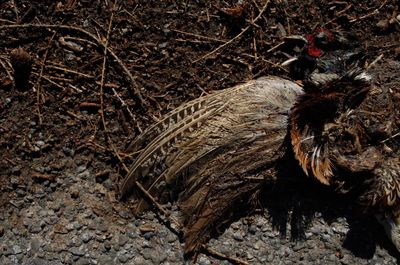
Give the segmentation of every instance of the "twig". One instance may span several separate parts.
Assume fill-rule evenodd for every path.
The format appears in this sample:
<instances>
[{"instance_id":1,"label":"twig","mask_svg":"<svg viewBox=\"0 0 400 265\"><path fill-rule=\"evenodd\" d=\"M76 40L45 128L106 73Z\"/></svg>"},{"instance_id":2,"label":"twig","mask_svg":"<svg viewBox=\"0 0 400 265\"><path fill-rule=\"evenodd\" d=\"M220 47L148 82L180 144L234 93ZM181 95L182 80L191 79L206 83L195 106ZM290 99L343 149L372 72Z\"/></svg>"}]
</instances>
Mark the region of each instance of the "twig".
<instances>
[{"instance_id":1,"label":"twig","mask_svg":"<svg viewBox=\"0 0 400 265\"><path fill-rule=\"evenodd\" d=\"M107 52L107 48L109 37L111 31L111 27L114 13L112 13L107 33L104 52L103 66L102 68L100 89L101 109L101 117L105 133L111 148L112 148L114 153L117 157L121 163L123 168L127 173L129 170L123 161L121 157L114 146L111 139L108 135L107 129L104 116L104 103L103 90L105 73ZM182 226L176 219L171 216L169 212L165 210L147 190L137 181L135 181L135 184L141 191L145 196L148 199L156 206L159 211L163 214L176 225L179 230ZM116 2L114 3L113 11L115 9ZM114 90L116 95L118 95L115 90Z\"/></svg>"},{"instance_id":2,"label":"twig","mask_svg":"<svg viewBox=\"0 0 400 265\"><path fill-rule=\"evenodd\" d=\"M221 49L238 39L242 36L248 31L251 26L252 25L249 25L243 29L240 33L233 38L221 45L212 51L208 53L200 58L192 62L195 63L204 59L214 54ZM271 0L266 0L266 2L261 11L258 15L252 22L252 24L255 24L265 11L270 1Z\"/></svg>"},{"instance_id":3,"label":"twig","mask_svg":"<svg viewBox=\"0 0 400 265\"><path fill-rule=\"evenodd\" d=\"M53 40L56 34L56 32L54 32L49 41L44 54L41 66L39 75L36 81L35 87L37 91L37 109L38 113L39 125L41 125L43 121L43 119L41 111L41 100L40 102L41 94L41 87L40 82L42 78L44 71L45 67L44 66L47 59L48 52L50 48L51 43Z\"/></svg>"},{"instance_id":4,"label":"twig","mask_svg":"<svg viewBox=\"0 0 400 265\"><path fill-rule=\"evenodd\" d=\"M70 36L64 36L64 40L69 40L81 42L84 42L91 45L96 46L97 46L97 43L95 43L89 40L81 38Z\"/></svg>"},{"instance_id":5,"label":"twig","mask_svg":"<svg viewBox=\"0 0 400 265\"><path fill-rule=\"evenodd\" d=\"M245 261L238 258L228 256L222 253L210 248L204 244L202 244L202 248L207 252L213 256L214 256L220 259L226 260L234 264L243 265L249 265L249 263Z\"/></svg>"},{"instance_id":6,"label":"twig","mask_svg":"<svg viewBox=\"0 0 400 265\"><path fill-rule=\"evenodd\" d=\"M16 163L10 159L6 157L4 157L4 159L14 166L18 165L16 164L18 163Z\"/></svg>"},{"instance_id":7,"label":"twig","mask_svg":"<svg viewBox=\"0 0 400 265\"><path fill-rule=\"evenodd\" d=\"M287 73L289 73L289 71L280 65L273 62L269 60L262 58L262 62L263 61L277 68L278 68Z\"/></svg>"},{"instance_id":8,"label":"twig","mask_svg":"<svg viewBox=\"0 0 400 265\"><path fill-rule=\"evenodd\" d=\"M258 57L257 52L257 45L255 36L253 36L253 51L255 60L257 60Z\"/></svg>"},{"instance_id":9,"label":"twig","mask_svg":"<svg viewBox=\"0 0 400 265\"><path fill-rule=\"evenodd\" d=\"M179 221L172 217L170 213L161 206L157 201L142 185L142 184L137 181L135 181L135 184L147 199L152 202L152 203L158 210L160 212L167 218L173 222L176 227L176 229L181 230L182 226ZM123 161L119 153L116 153L118 158L122 165L124 170L128 173L130 171Z\"/></svg>"},{"instance_id":10,"label":"twig","mask_svg":"<svg viewBox=\"0 0 400 265\"><path fill-rule=\"evenodd\" d=\"M149 192L137 181L135 181L135 184L147 198L148 199L152 202L161 213L175 224L176 228L180 230L182 227L182 225L176 219L172 217L170 213L163 208Z\"/></svg>"},{"instance_id":11,"label":"twig","mask_svg":"<svg viewBox=\"0 0 400 265\"><path fill-rule=\"evenodd\" d=\"M76 114L71 111L66 111L64 112L78 120L82 120L81 117L80 117Z\"/></svg>"},{"instance_id":12,"label":"twig","mask_svg":"<svg viewBox=\"0 0 400 265\"><path fill-rule=\"evenodd\" d=\"M272 52L276 50L282 46L282 45L286 43L287 42L283 41L281 42L267 50L266 54L267 52L267 54Z\"/></svg>"},{"instance_id":13,"label":"twig","mask_svg":"<svg viewBox=\"0 0 400 265\"><path fill-rule=\"evenodd\" d=\"M68 83L73 82L73 79L61 77L46 75L42 75L42 77L45 76L50 79L54 80L61 81ZM40 76L40 73L33 72L32 74L36 76Z\"/></svg>"},{"instance_id":14,"label":"twig","mask_svg":"<svg viewBox=\"0 0 400 265\"><path fill-rule=\"evenodd\" d=\"M383 58L383 54L380 54L375 60L374 58L374 62L373 60L368 66L367 69L369 69L373 66L379 61Z\"/></svg>"},{"instance_id":15,"label":"twig","mask_svg":"<svg viewBox=\"0 0 400 265\"><path fill-rule=\"evenodd\" d=\"M139 104L143 107L143 99L141 94L137 86L135 78L130 72L126 66L116 54L97 37L93 34L81 28L73 26L62 25L44 24L14 24L12 25L6 25L0 26L0 31L10 29L32 28L43 29L65 30L74 31L78 32L85 35L96 42L98 46L100 46L105 49L107 49L107 53L116 61L128 77L131 82L131 88L133 89L132 93L136 98Z\"/></svg>"},{"instance_id":16,"label":"twig","mask_svg":"<svg viewBox=\"0 0 400 265\"><path fill-rule=\"evenodd\" d=\"M12 80L14 79L11 73L6 66L1 58L0 59L0 64L4 69L6 72L9 79Z\"/></svg>"},{"instance_id":17,"label":"twig","mask_svg":"<svg viewBox=\"0 0 400 265\"><path fill-rule=\"evenodd\" d=\"M87 78L88 78L92 79L96 77L94 76L93 76L86 74L73 70L57 66L50 65L46 65L45 67L54 69L62 71L68 73L70 73Z\"/></svg>"},{"instance_id":18,"label":"twig","mask_svg":"<svg viewBox=\"0 0 400 265\"><path fill-rule=\"evenodd\" d=\"M109 39L111 31L115 8L116 6L116 2L115 0L114 5L111 14L109 23L107 33L106 39L104 45L104 53L101 73L100 88L100 113L104 131L107 139L109 139L112 145L111 140L108 135L108 132L104 115L104 95L103 90L104 86L105 74L106 65Z\"/></svg>"},{"instance_id":19,"label":"twig","mask_svg":"<svg viewBox=\"0 0 400 265\"><path fill-rule=\"evenodd\" d=\"M0 18L0 22L4 22L10 24L15 24L16 22L5 19Z\"/></svg>"},{"instance_id":20,"label":"twig","mask_svg":"<svg viewBox=\"0 0 400 265\"><path fill-rule=\"evenodd\" d=\"M225 40L217 39L212 37L204 36L196 34L183 31L175 29L171 29L171 31L172 31L182 34L195 37L202 39L225 43L227 41Z\"/></svg>"},{"instance_id":21,"label":"twig","mask_svg":"<svg viewBox=\"0 0 400 265\"><path fill-rule=\"evenodd\" d=\"M335 13L335 18L332 19L324 24L323 23L323 27L324 27L329 24L330 24L338 19L339 15L340 16L353 6L353 4L348 4L350 5L347 5L344 9L340 11L336 14Z\"/></svg>"},{"instance_id":22,"label":"twig","mask_svg":"<svg viewBox=\"0 0 400 265\"><path fill-rule=\"evenodd\" d=\"M111 88L111 90L112 90L114 94L118 99L121 103L121 106L125 108L128 113L133 121L136 121L136 117L135 116L130 109L128 105L120 96L115 89L114 86L111 85L107 86L107 84L104 86Z\"/></svg>"},{"instance_id":23,"label":"twig","mask_svg":"<svg viewBox=\"0 0 400 265\"><path fill-rule=\"evenodd\" d=\"M397 132L397 133L389 137L382 141L380 142L383 143L384 143L390 140L391 139L395 138L399 136L400 136L400 132Z\"/></svg>"},{"instance_id":24,"label":"twig","mask_svg":"<svg viewBox=\"0 0 400 265\"><path fill-rule=\"evenodd\" d=\"M107 32L106 40L104 44L103 45L104 49L103 60L101 75L100 86L100 111L101 119L103 126L104 133L108 143L113 152L122 164L123 167L125 171L129 170L125 164L124 165L123 161L113 143L112 140L108 134L108 131L104 115L104 96L103 89L104 87L105 73L107 57L107 53L111 51L108 48L109 39L111 31L113 19L114 17L114 13L116 9L116 0L113 5L112 12L111 14Z\"/></svg>"},{"instance_id":25,"label":"twig","mask_svg":"<svg viewBox=\"0 0 400 265\"><path fill-rule=\"evenodd\" d=\"M62 89L63 90L66 88L64 87L52 80L48 77L44 75L43 77L42 75L42 78L51 84L57 87Z\"/></svg>"},{"instance_id":26,"label":"twig","mask_svg":"<svg viewBox=\"0 0 400 265\"><path fill-rule=\"evenodd\" d=\"M352 23L357 22L364 19L368 18L377 14L379 11L381 9L387 4L388 0L385 0L380 6L370 13L367 14L358 18L353 19L348 22Z\"/></svg>"}]
</instances>

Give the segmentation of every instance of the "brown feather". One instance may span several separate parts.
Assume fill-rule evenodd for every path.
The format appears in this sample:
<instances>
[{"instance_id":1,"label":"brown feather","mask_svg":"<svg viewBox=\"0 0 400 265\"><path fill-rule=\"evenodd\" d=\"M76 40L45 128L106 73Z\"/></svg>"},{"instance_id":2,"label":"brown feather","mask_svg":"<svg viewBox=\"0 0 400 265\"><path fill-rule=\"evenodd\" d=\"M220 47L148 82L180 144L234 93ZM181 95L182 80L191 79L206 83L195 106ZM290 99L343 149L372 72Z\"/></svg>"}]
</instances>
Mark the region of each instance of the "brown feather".
<instances>
[{"instance_id":1,"label":"brown feather","mask_svg":"<svg viewBox=\"0 0 400 265\"><path fill-rule=\"evenodd\" d=\"M358 71L352 71L343 77L331 81L316 89L305 89L311 91L313 91L300 96L291 113L290 118L290 134L291 142L295 156L306 175L311 175L325 185L330 185L334 172L335 165L332 159L334 158L332 152L337 144L330 141L332 135L328 132L341 128L340 121L344 117L364 100L370 89L370 85L366 82L362 80L357 80Z\"/></svg>"},{"instance_id":2,"label":"brown feather","mask_svg":"<svg viewBox=\"0 0 400 265\"><path fill-rule=\"evenodd\" d=\"M127 196L133 189L135 181L139 181L156 199L160 200L165 195L165 187L160 183L166 183L168 192L173 194L182 209L182 220L185 225L186 252L192 251L208 238L211 232L222 218L227 215L232 207L261 185L262 181L248 180L247 175L262 168L267 171L272 170L274 163L282 154L281 148L287 131L288 114L297 97L303 93L301 87L295 83L278 77L264 77L209 95L188 103L167 115L164 119L144 132L131 146L130 150L141 150L129 173L124 180L121 187L121 197ZM179 118L177 113L184 113ZM142 210L141 205L137 210Z\"/></svg>"}]
</instances>

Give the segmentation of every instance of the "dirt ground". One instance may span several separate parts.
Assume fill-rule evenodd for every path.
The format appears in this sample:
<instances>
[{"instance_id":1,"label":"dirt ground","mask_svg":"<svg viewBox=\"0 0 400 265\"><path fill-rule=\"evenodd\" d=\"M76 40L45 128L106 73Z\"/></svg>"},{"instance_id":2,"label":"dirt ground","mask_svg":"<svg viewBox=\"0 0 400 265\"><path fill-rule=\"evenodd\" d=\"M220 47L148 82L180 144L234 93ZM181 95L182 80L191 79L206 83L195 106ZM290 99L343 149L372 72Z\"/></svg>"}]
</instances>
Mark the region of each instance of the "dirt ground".
<instances>
[{"instance_id":1,"label":"dirt ground","mask_svg":"<svg viewBox=\"0 0 400 265\"><path fill-rule=\"evenodd\" d=\"M115 5L110 1L69 0L65 1L11 1L1 0L0 5L0 214L3 225L0 229L0 239L9 226L27 232L19 213L29 202L29 196L42 199L68 192L71 198L64 203L76 206L83 202L108 223L133 219L129 204L117 201L118 182L125 173L122 161L129 166L134 158L123 152L128 144L143 130L163 114L182 104L201 95L265 75L287 76L288 71L279 64L288 58L288 54L275 48L287 36L296 34L304 36L318 27L351 31L358 35L368 53L369 63L382 54L386 59L398 60L400 55L399 28L399 2L394 0L378 1L313 1L309 0L199 1L176 0L160 1L119 1ZM33 60L32 71L27 88L13 87L11 51L20 47L28 52ZM63 190L65 176L79 168L90 169L91 179L79 179L74 189ZM99 193L85 196L79 189L80 185L92 185ZM108 54L104 62L105 47ZM79 203L73 199L80 197Z\"/></svg>"}]
</instances>

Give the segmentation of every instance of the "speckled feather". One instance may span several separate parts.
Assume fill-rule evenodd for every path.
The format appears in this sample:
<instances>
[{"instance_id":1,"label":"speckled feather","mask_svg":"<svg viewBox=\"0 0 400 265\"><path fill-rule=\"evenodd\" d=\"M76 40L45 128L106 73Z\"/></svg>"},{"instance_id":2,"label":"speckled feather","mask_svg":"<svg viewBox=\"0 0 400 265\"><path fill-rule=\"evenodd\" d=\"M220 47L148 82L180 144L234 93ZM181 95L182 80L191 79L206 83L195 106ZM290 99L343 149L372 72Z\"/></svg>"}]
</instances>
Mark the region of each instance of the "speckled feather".
<instances>
[{"instance_id":1,"label":"speckled feather","mask_svg":"<svg viewBox=\"0 0 400 265\"><path fill-rule=\"evenodd\" d=\"M139 181L159 201L167 189L177 199L182 211L186 242L185 253L192 252L200 243L205 241L218 222L238 201L260 186L262 182L249 179L258 168L263 168L264 172L273 171L274 162L282 155L281 149L287 130L288 114L297 97L303 93L302 88L295 83L278 77L264 77L196 99L176 109L143 133L129 149L141 151L121 187L121 197L125 196L132 191L135 181ZM144 139L149 143L143 148ZM268 174L272 179L275 174ZM139 206L138 212L143 209Z\"/></svg>"}]
</instances>

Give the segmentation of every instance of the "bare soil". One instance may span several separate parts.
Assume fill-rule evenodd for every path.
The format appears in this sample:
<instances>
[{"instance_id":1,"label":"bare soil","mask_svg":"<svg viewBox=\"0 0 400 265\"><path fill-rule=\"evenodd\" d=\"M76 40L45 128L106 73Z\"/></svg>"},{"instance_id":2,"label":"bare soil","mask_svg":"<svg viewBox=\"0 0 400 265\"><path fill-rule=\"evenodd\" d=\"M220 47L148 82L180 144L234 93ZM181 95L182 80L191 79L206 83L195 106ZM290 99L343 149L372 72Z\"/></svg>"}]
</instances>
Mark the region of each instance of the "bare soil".
<instances>
[{"instance_id":1,"label":"bare soil","mask_svg":"<svg viewBox=\"0 0 400 265\"><path fill-rule=\"evenodd\" d=\"M170 110L202 94L229 87L244 81L267 75L288 76L288 71L279 64L288 58L284 52L272 48L281 43L285 36L296 34L304 36L318 27L351 31L358 35L362 44L369 53L369 63L381 54L388 59L398 60L400 52L399 41L399 2L394 0L378 1L313 1L309 0L201 1L172 0L168 1L120 1L114 6L111 1L0 1L0 215L6 215L6 226L27 230L18 215L28 202L14 204L22 198L44 193L41 200L46 201L47 196L64 196L66 192L70 198L64 203L74 206L84 204L109 224L115 224L119 219L130 220L134 218L129 209L130 205L117 200L119 180L125 173L122 162L129 166L133 158L124 152L125 148L144 129ZM11 51L20 47L28 52L33 59L32 72L27 89L14 87L12 82ZM76 195L69 189L63 190L64 177L82 167L90 169L91 177L78 180ZM79 193L79 185L93 185L100 192L86 195ZM108 49L104 65L104 47Z\"/></svg>"}]
</instances>

